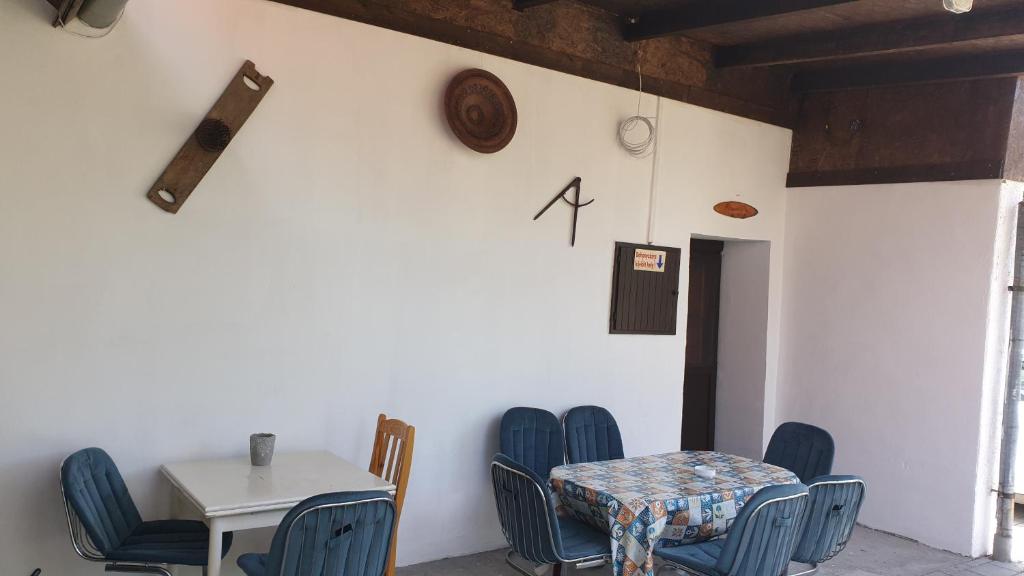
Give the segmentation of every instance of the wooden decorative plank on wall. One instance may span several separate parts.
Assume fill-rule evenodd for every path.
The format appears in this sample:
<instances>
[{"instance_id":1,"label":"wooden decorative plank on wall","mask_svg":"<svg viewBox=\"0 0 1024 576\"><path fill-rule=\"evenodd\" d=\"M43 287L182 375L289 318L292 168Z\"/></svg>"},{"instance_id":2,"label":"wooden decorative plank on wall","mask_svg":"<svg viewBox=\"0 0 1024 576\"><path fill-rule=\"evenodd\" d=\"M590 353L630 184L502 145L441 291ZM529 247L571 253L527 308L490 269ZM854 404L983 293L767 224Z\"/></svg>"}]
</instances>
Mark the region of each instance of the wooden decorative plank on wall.
<instances>
[{"instance_id":1,"label":"wooden decorative plank on wall","mask_svg":"<svg viewBox=\"0 0 1024 576\"><path fill-rule=\"evenodd\" d=\"M264 97L273 84L273 79L258 72L253 62L247 60L233 78L218 100L148 192L147 197L155 204L165 211L176 214L218 159L231 140L239 131Z\"/></svg>"}]
</instances>

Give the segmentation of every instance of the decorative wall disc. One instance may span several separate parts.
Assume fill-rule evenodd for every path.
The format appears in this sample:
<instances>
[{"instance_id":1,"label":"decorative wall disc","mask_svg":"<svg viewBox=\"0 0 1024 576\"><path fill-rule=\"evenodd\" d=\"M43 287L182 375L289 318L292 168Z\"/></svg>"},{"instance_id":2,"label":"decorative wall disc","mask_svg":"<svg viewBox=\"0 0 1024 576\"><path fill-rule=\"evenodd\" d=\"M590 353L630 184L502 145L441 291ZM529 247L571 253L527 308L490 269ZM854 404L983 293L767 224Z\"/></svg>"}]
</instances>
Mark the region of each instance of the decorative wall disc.
<instances>
[{"instance_id":1,"label":"decorative wall disc","mask_svg":"<svg viewBox=\"0 0 1024 576\"><path fill-rule=\"evenodd\" d=\"M742 202L734 201L725 201L714 206L714 210L718 213L728 217L739 219L746 219L755 216L759 213L757 209L750 205Z\"/></svg>"},{"instance_id":2,"label":"decorative wall disc","mask_svg":"<svg viewBox=\"0 0 1024 576\"><path fill-rule=\"evenodd\" d=\"M516 131L518 118L515 102L507 87L494 75L481 69L471 69L462 72L455 76L447 88L445 99L445 109L448 122L453 132L468 147L480 153L493 153L501 150L510 143Z\"/></svg>"}]
</instances>

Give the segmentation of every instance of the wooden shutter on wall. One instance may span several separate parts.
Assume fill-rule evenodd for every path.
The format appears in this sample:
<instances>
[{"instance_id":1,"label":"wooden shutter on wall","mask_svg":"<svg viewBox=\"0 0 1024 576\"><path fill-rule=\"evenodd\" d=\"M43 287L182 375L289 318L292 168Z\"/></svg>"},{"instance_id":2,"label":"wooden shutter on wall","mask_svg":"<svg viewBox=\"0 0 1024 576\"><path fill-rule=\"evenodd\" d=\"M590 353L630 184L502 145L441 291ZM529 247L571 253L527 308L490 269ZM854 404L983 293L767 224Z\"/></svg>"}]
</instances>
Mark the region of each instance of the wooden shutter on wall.
<instances>
[{"instance_id":1,"label":"wooden shutter on wall","mask_svg":"<svg viewBox=\"0 0 1024 576\"><path fill-rule=\"evenodd\" d=\"M610 324L610 334L635 334L676 335L677 305L679 293L680 249L674 248L616 242L615 249ZM664 272L634 270L634 261L638 250L665 252Z\"/></svg>"}]
</instances>

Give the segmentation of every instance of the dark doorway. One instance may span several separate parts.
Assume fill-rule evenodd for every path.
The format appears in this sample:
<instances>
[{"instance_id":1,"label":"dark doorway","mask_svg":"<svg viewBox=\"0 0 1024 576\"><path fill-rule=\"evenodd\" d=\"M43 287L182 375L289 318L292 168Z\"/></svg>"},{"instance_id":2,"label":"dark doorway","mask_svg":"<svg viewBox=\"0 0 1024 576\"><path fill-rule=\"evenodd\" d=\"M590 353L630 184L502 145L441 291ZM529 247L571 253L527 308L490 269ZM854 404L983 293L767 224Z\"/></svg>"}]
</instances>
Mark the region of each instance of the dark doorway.
<instances>
[{"instance_id":1,"label":"dark doorway","mask_svg":"<svg viewBox=\"0 0 1024 576\"><path fill-rule=\"evenodd\" d=\"M687 330L681 441L681 450L714 450L714 444L720 296L723 242L693 239L690 248L690 261Z\"/></svg>"}]
</instances>

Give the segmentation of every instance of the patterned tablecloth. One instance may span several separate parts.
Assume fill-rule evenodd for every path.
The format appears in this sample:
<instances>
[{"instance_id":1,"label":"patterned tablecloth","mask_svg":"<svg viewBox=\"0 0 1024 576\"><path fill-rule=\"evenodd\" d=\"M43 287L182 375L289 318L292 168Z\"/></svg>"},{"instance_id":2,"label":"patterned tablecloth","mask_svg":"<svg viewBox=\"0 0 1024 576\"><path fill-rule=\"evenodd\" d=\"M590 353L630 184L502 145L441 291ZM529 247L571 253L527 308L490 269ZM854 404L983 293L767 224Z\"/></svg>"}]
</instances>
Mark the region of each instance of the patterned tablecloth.
<instances>
[{"instance_id":1,"label":"patterned tablecloth","mask_svg":"<svg viewBox=\"0 0 1024 576\"><path fill-rule=\"evenodd\" d=\"M752 495L765 486L798 483L798 478L788 470L737 456L713 452L680 452L610 461L560 466L551 471L551 484L564 507L576 518L611 534L614 576L654 575L652 554L655 544L673 546L707 540L725 533L743 505ZM698 465L707 465L716 469L716 478L709 480L698 477L693 469Z\"/></svg>"}]
</instances>

